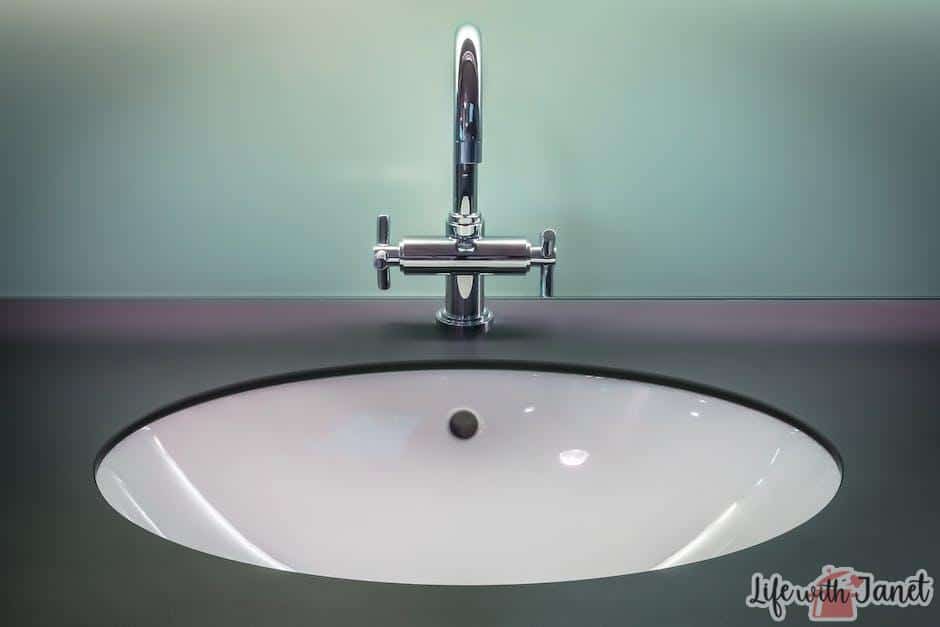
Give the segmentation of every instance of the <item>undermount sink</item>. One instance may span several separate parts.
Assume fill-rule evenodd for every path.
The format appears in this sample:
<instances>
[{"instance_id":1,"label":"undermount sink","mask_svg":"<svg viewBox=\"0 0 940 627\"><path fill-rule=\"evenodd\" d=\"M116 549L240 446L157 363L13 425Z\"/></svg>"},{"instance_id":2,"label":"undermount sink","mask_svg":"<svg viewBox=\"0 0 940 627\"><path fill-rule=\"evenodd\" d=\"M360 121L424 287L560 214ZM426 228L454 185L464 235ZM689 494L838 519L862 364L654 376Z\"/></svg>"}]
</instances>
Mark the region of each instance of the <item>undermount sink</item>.
<instances>
[{"instance_id":1,"label":"undermount sink","mask_svg":"<svg viewBox=\"0 0 940 627\"><path fill-rule=\"evenodd\" d=\"M422 584L517 584L603 577L676 566L734 552L781 535L821 511L837 492L842 474L834 453L795 421L749 401L620 375L500 367L342 371L207 394L146 418L107 449L96 470L96 483L107 502L131 522L164 538L210 554L272 568L349 579Z\"/></svg>"}]
</instances>

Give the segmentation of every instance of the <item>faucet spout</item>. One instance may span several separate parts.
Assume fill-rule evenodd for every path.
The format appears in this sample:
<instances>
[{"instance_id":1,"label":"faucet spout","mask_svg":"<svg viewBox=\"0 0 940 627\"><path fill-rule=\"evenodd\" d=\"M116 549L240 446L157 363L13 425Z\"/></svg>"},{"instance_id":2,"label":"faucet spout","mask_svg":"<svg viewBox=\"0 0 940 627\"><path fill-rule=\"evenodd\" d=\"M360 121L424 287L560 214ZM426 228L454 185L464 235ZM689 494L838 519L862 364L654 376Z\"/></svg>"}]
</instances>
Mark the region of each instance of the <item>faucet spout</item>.
<instances>
[{"instance_id":1,"label":"faucet spout","mask_svg":"<svg viewBox=\"0 0 940 627\"><path fill-rule=\"evenodd\" d=\"M480 222L477 205L477 165L482 163L482 61L479 31L473 25L464 25L457 30L455 43L454 104L454 193L452 215L449 220L456 236L462 238L481 235L482 228L462 229L454 228L461 224L466 227Z\"/></svg>"}]
</instances>

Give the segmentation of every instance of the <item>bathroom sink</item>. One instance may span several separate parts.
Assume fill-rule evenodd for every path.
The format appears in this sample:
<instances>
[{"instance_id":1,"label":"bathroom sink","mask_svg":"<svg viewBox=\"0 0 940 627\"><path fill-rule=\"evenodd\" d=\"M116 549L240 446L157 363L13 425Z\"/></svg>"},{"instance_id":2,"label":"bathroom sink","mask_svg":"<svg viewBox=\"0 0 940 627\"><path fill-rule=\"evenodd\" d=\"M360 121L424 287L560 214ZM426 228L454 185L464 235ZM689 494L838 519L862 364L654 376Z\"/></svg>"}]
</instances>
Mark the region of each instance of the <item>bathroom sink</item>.
<instances>
[{"instance_id":1,"label":"bathroom sink","mask_svg":"<svg viewBox=\"0 0 940 627\"><path fill-rule=\"evenodd\" d=\"M737 551L783 534L820 512L838 491L842 471L832 449L796 421L758 404L682 384L553 369L527 370L500 366L469 369L441 368L342 371L238 387L186 401L148 417L117 438L100 458L95 480L106 501L129 521L161 537L207 553L266 567L349 579L422 584L513 584L596 578L677 566Z\"/></svg>"}]
</instances>

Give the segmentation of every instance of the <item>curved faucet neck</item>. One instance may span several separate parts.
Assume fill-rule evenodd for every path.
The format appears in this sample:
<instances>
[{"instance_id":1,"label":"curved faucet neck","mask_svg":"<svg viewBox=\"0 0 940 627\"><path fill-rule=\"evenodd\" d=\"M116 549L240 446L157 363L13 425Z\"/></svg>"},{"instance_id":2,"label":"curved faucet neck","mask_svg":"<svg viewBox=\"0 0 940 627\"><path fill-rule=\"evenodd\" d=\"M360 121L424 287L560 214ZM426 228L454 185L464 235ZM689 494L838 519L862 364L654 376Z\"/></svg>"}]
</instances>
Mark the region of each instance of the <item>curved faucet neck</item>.
<instances>
[{"instance_id":1,"label":"curved faucet neck","mask_svg":"<svg viewBox=\"0 0 940 627\"><path fill-rule=\"evenodd\" d=\"M454 194L452 211L448 219L448 235L461 239L480 237L483 233L482 219L477 206L477 165L482 162L482 60L479 31L473 25L464 25L457 30L455 43L454 104Z\"/></svg>"}]
</instances>

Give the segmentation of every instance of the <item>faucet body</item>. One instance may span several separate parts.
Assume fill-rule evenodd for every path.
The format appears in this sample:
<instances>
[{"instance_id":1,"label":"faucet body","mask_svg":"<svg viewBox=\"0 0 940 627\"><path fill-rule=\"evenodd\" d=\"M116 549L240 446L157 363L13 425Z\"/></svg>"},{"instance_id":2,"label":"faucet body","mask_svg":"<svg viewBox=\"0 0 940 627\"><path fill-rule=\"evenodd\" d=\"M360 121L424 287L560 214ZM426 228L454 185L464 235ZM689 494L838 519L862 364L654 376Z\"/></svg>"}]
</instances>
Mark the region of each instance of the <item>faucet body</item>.
<instances>
[{"instance_id":1,"label":"faucet body","mask_svg":"<svg viewBox=\"0 0 940 627\"><path fill-rule=\"evenodd\" d=\"M390 221L387 215L378 216L377 243L373 250L373 264L378 274L378 288L385 290L390 288L390 266L398 266L404 274L436 274L445 276L444 306L437 312L437 321L446 327L459 330L487 330L494 315L484 304L483 275L525 274L534 266L540 267L540 296L553 296L553 272L555 261L555 232L550 229L544 230L537 246L522 238L489 238L484 236L484 221L477 202L478 165L482 163L482 59L479 33L475 27L467 25L458 29L455 43L454 98L454 181L453 204L447 216L444 236L403 238L396 246L389 243Z\"/></svg>"}]
</instances>

